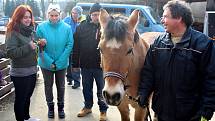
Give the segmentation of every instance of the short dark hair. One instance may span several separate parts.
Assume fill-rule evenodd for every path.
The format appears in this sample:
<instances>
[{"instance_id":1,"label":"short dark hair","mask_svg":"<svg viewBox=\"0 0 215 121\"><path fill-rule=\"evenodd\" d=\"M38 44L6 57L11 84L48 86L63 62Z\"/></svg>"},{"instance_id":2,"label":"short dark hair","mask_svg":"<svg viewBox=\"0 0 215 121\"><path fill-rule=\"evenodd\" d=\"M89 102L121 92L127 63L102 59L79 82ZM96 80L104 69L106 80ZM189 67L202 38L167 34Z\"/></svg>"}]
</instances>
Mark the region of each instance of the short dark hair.
<instances>
[{"instance_id":1,"label":"short dark hair","mask_svg":"<svg viewBox=\"0 0 215 121\"><path fill-rule=\"evenodd\" d=\"M182 17L182 21L186 24L187 27L191 26L194 20L193 21L193 17L191 9L185 1L175 0L170 0L172 1L168 1L163 7L163 9L164 11L167 7L169 9L173 18L177 18Z\"/></svg>"}]
</instances>

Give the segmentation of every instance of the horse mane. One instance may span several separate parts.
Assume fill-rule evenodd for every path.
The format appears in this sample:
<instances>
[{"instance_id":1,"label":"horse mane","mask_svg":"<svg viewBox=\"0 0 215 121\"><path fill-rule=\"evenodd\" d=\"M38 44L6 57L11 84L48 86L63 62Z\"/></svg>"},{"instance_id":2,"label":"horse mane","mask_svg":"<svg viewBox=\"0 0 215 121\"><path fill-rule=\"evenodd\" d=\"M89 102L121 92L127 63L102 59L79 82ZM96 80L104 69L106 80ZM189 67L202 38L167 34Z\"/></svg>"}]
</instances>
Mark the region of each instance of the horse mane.
<instances>
[{"instance_id":1,"label":"horse mane","mask_svg":"<svg viewBox=\"0 0 215 121\"><path fill-rule=\"evenodd\" d=\"M113 15L109 17L111 18L107 24L107 25L104 29L104 34L105 40L110 40L114 38L118 41L124 41L126 39L126 35L129 35L128 26L127 22L126 22L128 18L122 15L116 14L118 15ZM133 39L135 43L139 41L140 36L138 32L136 31L138 30L135 30L135 34Z\"/></svg>"}]
</instances>

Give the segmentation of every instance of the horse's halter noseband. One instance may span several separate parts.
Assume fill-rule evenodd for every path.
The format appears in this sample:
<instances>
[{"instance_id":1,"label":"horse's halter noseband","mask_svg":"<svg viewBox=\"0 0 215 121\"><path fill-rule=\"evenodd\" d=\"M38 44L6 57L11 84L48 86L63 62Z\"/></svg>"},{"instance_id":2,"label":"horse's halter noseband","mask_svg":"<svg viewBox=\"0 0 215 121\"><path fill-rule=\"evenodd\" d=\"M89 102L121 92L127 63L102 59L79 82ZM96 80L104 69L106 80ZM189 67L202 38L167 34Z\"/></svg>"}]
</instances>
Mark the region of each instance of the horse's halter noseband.
<instances>
[{"instance_id":1,"label":"horse's halter noseband","mask_svg":"<svg viewBox=\"0 0 215 121\"><path fill-rule=\"evenodd\" d=\"M127 84L126 83L128 72L127 72L124 77L122 74L115 72L104 72L104 79L107 77L114 77L119 79L122 80L124 86L124 90L125 90L130 86Z\"/></svg>"}]
</instances>

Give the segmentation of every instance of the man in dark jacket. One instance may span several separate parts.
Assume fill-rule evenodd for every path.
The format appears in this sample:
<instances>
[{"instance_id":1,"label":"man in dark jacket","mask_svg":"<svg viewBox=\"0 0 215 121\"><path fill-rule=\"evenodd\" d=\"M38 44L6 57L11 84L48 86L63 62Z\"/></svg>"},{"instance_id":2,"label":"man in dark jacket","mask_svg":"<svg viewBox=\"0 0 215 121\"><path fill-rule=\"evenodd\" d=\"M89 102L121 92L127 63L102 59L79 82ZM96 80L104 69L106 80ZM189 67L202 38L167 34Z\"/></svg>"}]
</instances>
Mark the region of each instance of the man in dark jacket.
<instances>
[{"instance_id":1,"label":"man in dark jacket","mask_svg":"<svg viewBox=\"0 0 215 121\"><path fill-rule=\"evenodd\" d=\"M84 101L84 108L79 112L77 116L79 117L83 117L92 112L91 107L92 109L93 103L93 83L95 79L97 86L97 93L99 109L101 113L100 114L100 121L102 121L106 120L106 112L108 107L103 97L102 92L103 86L104 88L103 72L100 66L100 54L98 49L97 49L100 38L100 26L98 22L98 19L101 7L100 4L96 3L95 5L94 3L90 10L90 14L85 21L81 22L81 23L77 28L75 33L74 34L74 40L75 40L73 52L73 67L76 68L80 67L81 68L82 80L83 91Z\"/></svg>"},{"instance_id":2,"label":"man in dark jacket","mask_svg":"<svg viewBox=\"0 0 215 121\"><path fill-rule=\"evenodd\" d=\"M151 46L147 54L144 66L141 75L142 76L139 87L139 105L143 107L147 106L148 98L153 91L152 105L152 109L158 114L158 121L206 121L211 119L213 115L215 108L215 51L214 42L205 35L201 33L194 30L190 27L193 21L192 14L190 8L186 6L186 3L182 1L170 1L163 7L164 11L163 16L161 19L166 31L163 35L159 36Z\"/></svg>"}]
</instances>

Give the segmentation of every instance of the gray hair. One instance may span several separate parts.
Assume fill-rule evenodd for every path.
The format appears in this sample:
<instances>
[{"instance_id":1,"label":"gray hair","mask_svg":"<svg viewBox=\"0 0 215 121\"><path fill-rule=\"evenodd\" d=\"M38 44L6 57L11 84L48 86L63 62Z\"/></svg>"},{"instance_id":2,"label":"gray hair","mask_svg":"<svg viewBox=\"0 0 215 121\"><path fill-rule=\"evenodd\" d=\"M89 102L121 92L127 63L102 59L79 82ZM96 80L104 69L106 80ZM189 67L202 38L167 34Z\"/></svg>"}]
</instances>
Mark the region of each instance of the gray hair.
<instances>
[{"instance_id":1,"label":"gray hair","mask_svg":"<svg viewBox=\"0 0 215 121\"><path fill-rule=\"evenodd\" d=\"M170 10L172 17L173 18L177 18L182 17L182 21L186 24L187 27L191 26L194 20L193 17L191 9L185 1L177 0L170 0L172 1L168 1L163 7L163 11L164 10L168 8Z\"/></svg>"}]
</instances>

